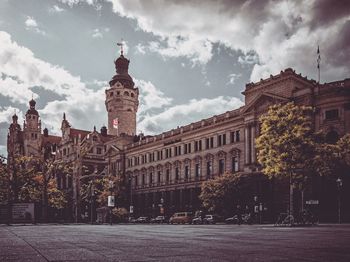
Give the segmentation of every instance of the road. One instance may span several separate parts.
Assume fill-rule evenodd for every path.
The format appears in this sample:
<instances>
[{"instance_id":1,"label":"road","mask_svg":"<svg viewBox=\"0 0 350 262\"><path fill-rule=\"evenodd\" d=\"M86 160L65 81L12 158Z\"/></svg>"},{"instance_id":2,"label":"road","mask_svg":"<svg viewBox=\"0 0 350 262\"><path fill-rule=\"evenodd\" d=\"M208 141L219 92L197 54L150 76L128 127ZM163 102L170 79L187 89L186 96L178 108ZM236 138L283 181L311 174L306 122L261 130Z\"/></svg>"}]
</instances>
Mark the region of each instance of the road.
<instances>
[{"instance_id":1,"label":"road","mask_svg":"<svg viewBox=\"0 0 350 262\"><path fill-rule=\"evenodd\" d=\"M267 225L195 225L72 225L31 225L19 226L0 226L0 261L77 261L81 260L100 261L328 261L350 261L350 225L321 225L314 227L291 228L287 227L275 227Z\"/></svg>"}]
</instances>

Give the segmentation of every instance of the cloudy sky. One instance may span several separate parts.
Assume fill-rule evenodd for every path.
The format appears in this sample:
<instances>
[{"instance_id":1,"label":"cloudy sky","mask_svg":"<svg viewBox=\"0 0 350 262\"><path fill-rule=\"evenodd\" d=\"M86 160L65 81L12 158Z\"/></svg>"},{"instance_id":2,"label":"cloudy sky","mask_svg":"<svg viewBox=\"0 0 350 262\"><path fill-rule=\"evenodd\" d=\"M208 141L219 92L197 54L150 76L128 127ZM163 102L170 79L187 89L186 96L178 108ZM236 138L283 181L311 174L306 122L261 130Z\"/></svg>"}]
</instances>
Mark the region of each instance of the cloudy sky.
<instances>
[{"instance_id":1,"label":"cloudy sky","mask_svg":"<svg viewBox=\"0 0 350 262\"><path fill-rule=\"evenodd\" d=\"M6 136L11 117L16 109L21 124L32 95L37 102L37 108L41 116L43 125L53 133L58 134L63 111L74 128L92 130L95 124L98 128L107 123L104 102L104 90L115 71L113 61L119 53L116 43L123 39L126 55L131 61L129 70L140 90L140 105L138 115L138 130L148 134L154 134L241 106L243 99L241 93L247 82L255 81L290 67L311 78L316 78L316 51L319 44L321 52L321 82L329 82L350 77L350 0L327 1L323 0L285 1L269 0L179 0L175 1L155 0L0 0L0 154L6 151Z\"/></svg>"}]
</instances>

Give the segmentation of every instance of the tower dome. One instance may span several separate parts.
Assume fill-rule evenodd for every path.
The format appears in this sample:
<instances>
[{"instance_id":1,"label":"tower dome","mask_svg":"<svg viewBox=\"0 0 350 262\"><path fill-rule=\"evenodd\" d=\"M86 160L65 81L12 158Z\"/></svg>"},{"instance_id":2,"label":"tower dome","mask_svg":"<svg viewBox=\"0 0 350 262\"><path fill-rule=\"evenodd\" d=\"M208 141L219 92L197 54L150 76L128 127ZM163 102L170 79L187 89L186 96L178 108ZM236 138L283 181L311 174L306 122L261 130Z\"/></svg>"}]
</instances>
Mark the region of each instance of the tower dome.
<instances>
[{"instance_id":1,"label":"tower dome","mask_svg":"<svg viewBox=\"0 0 350 262\"><path fill-rule=\"evenodd\" d=\"M32 98L29 102L29 104L30 108L28 109L27 114L35 115L38 116L38 113L36 109L35 110L36 101Z\"/></svg>"},{"instance_id":2,"label":"tower dome","mask_svg":"<svg viewBox=\"0 0 350 262\"><path fill-rule=\"evenodd\" d=\"M116 74L109 83L111 88L116 82L120 82L124 87L129 88L134 88L134 83L131 77L128 72L129 65L130 61L127 58L126 59L122 53L119 58L114 61L116 72Z\"/></svg>"}]
</instances>

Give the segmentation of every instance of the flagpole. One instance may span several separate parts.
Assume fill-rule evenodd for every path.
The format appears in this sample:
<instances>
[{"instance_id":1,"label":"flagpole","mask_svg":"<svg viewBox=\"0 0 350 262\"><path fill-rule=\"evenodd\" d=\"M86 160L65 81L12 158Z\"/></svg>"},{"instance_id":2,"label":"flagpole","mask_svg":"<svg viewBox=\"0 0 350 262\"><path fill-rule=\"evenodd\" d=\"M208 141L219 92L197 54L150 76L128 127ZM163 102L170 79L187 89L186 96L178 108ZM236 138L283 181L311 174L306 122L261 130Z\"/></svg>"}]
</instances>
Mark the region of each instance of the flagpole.
<instances>
[{"instance_id":1,"label":"flagpole","mask_svg":"<svg viewBox=\"0 0 350 262\"><path fill-rule=\"evenodd\" d=\"M317 61L318 75L318 82L320 85L320 65L321 59L319 47L318 45L317 52Z\"/></svg>"}]
</instances>

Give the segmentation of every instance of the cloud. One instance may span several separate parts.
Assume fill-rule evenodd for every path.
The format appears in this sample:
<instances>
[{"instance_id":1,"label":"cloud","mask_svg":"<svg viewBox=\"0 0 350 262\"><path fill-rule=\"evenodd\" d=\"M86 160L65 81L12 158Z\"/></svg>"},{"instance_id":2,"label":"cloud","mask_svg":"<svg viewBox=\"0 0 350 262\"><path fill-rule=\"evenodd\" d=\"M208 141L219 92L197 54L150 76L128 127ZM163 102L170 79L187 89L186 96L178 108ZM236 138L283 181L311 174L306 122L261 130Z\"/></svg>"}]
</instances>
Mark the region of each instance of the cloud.
<instances>
[{"instance_id":1,"label":"cloud","mask_svg":"<svg viewBox=\"0 0 350 262\"><path fill-rule=\"evenodd\" d=\"M151 82L142 80L135 80L135 83L137 87L139 87L140 94L139 99L140 103L140 107L138 111L138 113L141 117L149 111L149 110L162 108L171 104L172 100L172 98L167 97L163 92L155 87Z\"/></svg>"},{"instance_id":2,"label":"cloud","mask_svg":"<svg viewBox=\"0 0 350 262\"><path fill-rule=\"evenodd\" d=\"M46 32L39 28L37 23L35 19L33 17L27 16L27 19L25 21L26 29L42 35L46 35Z\"/></svg>"},{"instance_id":3,"label":"cloud","mask_svg":"<svg viewBox=\"0 0 350 262\"><path fill-rule=\"evenodd\" d=\"M56 5L52 6L54 7L49 8L49 12L52 13L60 13L64 11L65 9L62 8Z\"/></svg>"},{"instance_id":4,"label":"cloud","mask_svg":"<svg viewBox=\"0 0 350 262\"><path fill-rule=\"evenodd\" d=\"M229 80L226 84L226 85L230 84L233 85L237 79L238 79L243 75L239 73L238 74L234 73L233 73L228 76Z\"/></svg>"},{"instance_id":5,"label":"cloud","mask_svg":"<svg viewBox=\"0 0 350 262\"><path fill-rule=\"evenodd\" d=\"M345 0L335 2L329 0L311 1L307 0L293 1L284 0L280 1L263 0L259 1L243 0L234 1L230 0L210 1L211 0L150 1L109 0L113 5L113 10L121 16L136 20L139 28L144 31L155 35L159 39L145 45L151 52L157 52L166 59L179 56L186 57L196 64L206 64L213 56L213 43L220 43L234 50L239 50L244 54L237 62L254 65L251 75L251 80L255 81L270 74L277 74L281 69L292 67L298 71L311 76L316 76L315 63L316 57L315 53L318 43L322 50L322 74L324 79L328 81L344 77L350 74L348 55L349 40L347 36L339 34L348 31L350 16L350 2ZM338 45L342 50L337 49Z\"/></svg>"},{"instance_id":6,"label":"cloud","mask_svg":"<svg viewBox=\"0 0 350 262\"><path fill-rule=\"evenodd\" d=\"M18 108L10 106L8 107L1 107L0 105L0 123L12 123L12 116L14 115L15 111L18 117L18 121L19 123L24 120L23 113L23 112L18 109Z\"/></svg>"},{"instance_id":7,"label":"cloud","mask_svg":"<svg viewBox=\"0 0 350 262\"><path fill-rule=\"evenodd\" d=\"M4 96L8 97L11 101L23 104L27 104L33 94L34 98L38 98L39 94L32 91L36 87L40 87L45 90L53 92L61 97L61 100L52 101L48 103L42 108L38 108L43 122L43 126L47 125L55 133L61 133L59 130L63 112L66 112L72 125L79 128L83 128L92 129L94 124L101 125L104 120L100 115L105 115L104 100L104 87L101 82L96 91L86 87L86 84L81 81L79 77L72 75L62 67L48 63L35 57L32 51L25 47L19 45L13 41L8 33L0 31L0 69L0 93ZM39 99L36 101L40 104L46 102Z\"/></svg>"},{"instance_id":8,"label":"cloud","mask_svg":"<svg viewBox=\"0 0 350 262\"><path fill-rule=\"evenodd\" d=\"M170 129L175 128L180 125L184 125L206 118L210 117L216 114L220 114L226 111L235 109L243 105L243 102L237 98L233 97L226 97L221 96L211 99L203 98L205 99L194 99L190 100L189 103L179 105L175 105L166 109L162 112L158 114L151 115L147 115L143 120L138 123L138 130L143 132L147 134L156 134Z\"/></svg>"},{"instance_id":9,"label":"cloud","mask_svg":"<svg viewBox=\"0 0 350 262\"><path fill-rule=\"evenodd\" d=\"M92 35L93 38L103 38L103 36L99 29L94 29Z\"/></svg>"}]
</instances>

